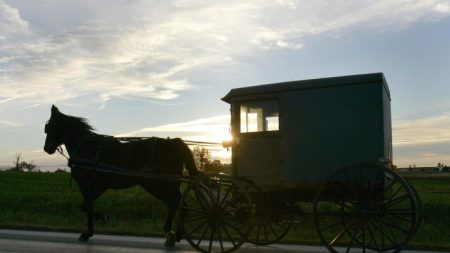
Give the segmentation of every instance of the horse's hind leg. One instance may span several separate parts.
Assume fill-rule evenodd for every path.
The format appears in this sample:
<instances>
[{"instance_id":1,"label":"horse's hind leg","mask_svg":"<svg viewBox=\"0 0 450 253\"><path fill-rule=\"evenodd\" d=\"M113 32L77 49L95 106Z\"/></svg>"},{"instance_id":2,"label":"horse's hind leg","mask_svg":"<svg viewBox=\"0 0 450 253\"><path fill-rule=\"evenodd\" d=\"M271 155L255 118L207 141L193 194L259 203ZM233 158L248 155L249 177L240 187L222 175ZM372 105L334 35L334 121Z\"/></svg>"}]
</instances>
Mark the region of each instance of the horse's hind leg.
<instances>
[{"instance_id":1,"label":"horse's hind leg","mask_svg":"<svg viewBox=\"0 0 450 253\"><path fill-rule=\"evenodd\" d=\"M176 234L172 230L172 226L176 211L181 198L181 194L179 188L179 183L167 182L152 181L150 182L144 182L139 184L148 192L153 195L158 199L164 202L168 206L168 211L166 219L164 225L164 230L166 237L166 241L164 245L167 247L174 247L176 240Z\"/></svg>"},{"instance_id":2,"label":"horse's hind leg","mask_svg":"<svg viewBox=\"0 0 450 253\"><path fill-rule=\"evenodd\" d=\"M164 227L166 238L166 240L164 246L167 247L171 247L175 246L175 242L177 241L177 237L175 232L172 229L173 220L176 212L177 205L173 206L172 205L168 205L168 212Z\"/></svg>"},{"instance_id":3,"label":"horse's hind leg","mask_svg":"<svg viewBox=\"0 0 450 253\"><path fill-rule=\"evenodd\" d=\"M178 220L177 224L176 225L177 229L176 227L176 241L179 242L180 242L183 237L183 234L181 228L180 220ZM183 216L180 219L183 220L185 219L185 213L179 213ZM186 206L184 202L183 203L183 207L185 207Z\"/></svg>"}]
</instances>

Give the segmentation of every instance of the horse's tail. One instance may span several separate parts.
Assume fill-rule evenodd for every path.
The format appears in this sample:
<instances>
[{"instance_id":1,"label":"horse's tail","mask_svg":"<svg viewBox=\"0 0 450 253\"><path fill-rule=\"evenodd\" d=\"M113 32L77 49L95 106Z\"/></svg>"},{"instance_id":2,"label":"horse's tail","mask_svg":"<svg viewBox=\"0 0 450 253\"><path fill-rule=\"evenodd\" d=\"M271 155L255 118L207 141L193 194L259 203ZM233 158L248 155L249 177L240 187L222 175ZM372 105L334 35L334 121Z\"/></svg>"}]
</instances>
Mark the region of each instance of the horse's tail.
<instances>
[{"instance_id":1,"label":"horse's tail","mask_svg":"<svg viewBox=\"0 0 450 253\"><path fill-rule=\"evenodd\" d=\"M185 167L188 171L191 176L194 176L199 174L200 172L197 168L196 164L193 157L191 150L189 148L181 139L177 138L176 139L179 144L181 154L183 162Z\"/></svg>"}]
</instances>

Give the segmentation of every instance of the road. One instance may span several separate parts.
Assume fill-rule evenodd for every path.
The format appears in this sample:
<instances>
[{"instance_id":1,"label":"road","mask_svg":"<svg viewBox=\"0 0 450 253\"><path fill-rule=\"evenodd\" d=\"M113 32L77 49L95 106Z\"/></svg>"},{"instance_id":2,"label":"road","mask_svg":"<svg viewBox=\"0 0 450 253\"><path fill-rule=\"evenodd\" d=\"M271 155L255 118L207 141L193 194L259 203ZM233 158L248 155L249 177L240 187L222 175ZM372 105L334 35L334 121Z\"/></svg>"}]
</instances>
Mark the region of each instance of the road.
<instances>
[{"instance_id":1,"label":"road","mask_svg":"<svg viewBox=\"0 0 450 253\"><path fill-rule=\"evenodd\" d=\"M180 253L198 252L191 248L187 242L183 241L172 249L163 248L164 238L126 236L96 235L87 243L81 243L77 241L78 234L71 233L23 231L0 229L0 253L99 253L119 253L123 252L132 253L169 253L173 252ZM324 247L312 246L275 244L263 247L257 247L250 244L245 244L235 253L273 253L277 252L286 253L326 253L328 252ZM429 251L410 251L406 250L401 253L438 253Z\"/></svg>"}]
</instances>

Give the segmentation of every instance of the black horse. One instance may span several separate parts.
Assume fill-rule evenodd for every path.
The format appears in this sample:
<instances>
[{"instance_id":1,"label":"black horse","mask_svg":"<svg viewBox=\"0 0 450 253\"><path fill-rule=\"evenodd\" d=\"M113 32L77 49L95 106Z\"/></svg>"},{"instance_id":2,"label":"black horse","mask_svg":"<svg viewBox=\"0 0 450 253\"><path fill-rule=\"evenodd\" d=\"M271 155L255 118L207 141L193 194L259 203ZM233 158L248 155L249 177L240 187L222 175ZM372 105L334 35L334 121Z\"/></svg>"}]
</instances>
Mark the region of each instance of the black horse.
<instances>
[{"instance_id":1,"label":"black horse","mask_svg":"<svg viewBox=\"0 0 450 253\"><path fill-rule=\"evenodd\" d=\"M70 157L69 162L71 169L72 176L78 185L84 199L83 208L87 215L88 226L86 231L80 235L79 241L87 241L93 234L94 215L93 206L95 200L108 189L122 189L139 185L146 191L165 203L169 209L164 228L166 235L166 246L173 246L175 242L175 234L172 230L173 219L181 198L180 187L180 182L176 180L164 180L164 175L182 175L184 166L192 177L199 173L196 167L191 152L185 143L178 138L172 139L152 138L124 143L119 142L115 137L96 134L88 123L86 119L63 114L53 105L51 109L51 116L45 126L46 139L44 149L49 154L53 154L60 145L64 144ZM161 179L155 178L130 176L133 172L144 173L149 172L153 175L161 175ZM110 173L116 169L131 172L123 174Z\"/></svg>"}]
</instances>

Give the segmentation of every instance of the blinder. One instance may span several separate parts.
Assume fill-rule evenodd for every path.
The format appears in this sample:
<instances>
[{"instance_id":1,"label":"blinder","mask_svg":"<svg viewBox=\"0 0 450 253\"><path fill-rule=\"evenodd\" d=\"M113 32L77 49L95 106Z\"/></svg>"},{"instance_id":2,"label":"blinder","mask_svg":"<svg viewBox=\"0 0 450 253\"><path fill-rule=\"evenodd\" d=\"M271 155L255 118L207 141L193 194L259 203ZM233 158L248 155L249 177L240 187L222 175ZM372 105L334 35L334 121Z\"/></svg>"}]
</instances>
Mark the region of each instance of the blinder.
<instances>
[{"instance_id":1,"label":"blinder","mask_svg":"<svg viewBox=\"0 0 450 253\"><path fill-rule=\"evenodd\" d=\"M44 132L47 134L48 133L50 121L47 121L45 125Z\"/></svg>"}]
</instances>

